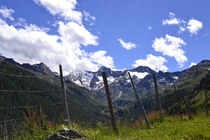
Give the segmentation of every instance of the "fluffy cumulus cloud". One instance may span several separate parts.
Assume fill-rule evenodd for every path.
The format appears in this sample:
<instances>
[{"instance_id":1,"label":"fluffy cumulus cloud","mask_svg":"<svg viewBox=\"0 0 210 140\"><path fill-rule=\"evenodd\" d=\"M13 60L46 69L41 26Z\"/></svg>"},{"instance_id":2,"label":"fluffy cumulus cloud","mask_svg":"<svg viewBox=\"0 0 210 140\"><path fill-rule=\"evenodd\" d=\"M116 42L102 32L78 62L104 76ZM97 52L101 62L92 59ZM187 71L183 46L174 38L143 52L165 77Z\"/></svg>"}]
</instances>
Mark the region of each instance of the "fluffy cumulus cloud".
<instances>
[{"instance_id":1,"label":"fluffy cumulus cloud","mask_svg":"<svg viewBox=\"0 0 210 140\"><path fill-rule=\"evenodd\" d=\"M155 40L153 42L152 47L156 50L154 51L160 52L164 55L171 57L174 57L179 64L181 68L187 60L188 60L183 49L182 50L182 46L186 44L181 38L176 37L168 35L166 35L165 38L161 37L162 38L155 38Z\"/></svg>"},{"instance_id":2,"label":"fluffy cumulus cloud","mask_svg":"<svg viewBox=\"0 0 210 140\"><path fill-rule=\"evenodd\" d=\"M165 25L177 25L181 23L181 20L176 18L174 13L170 12L169 15L169 19L166 19L162 21L162 24Z\"/></svg>"},{"instance_id":3,"label":"fluffy cumulus cloud","mask_svg":"<svg viewBox=\"0 0 210 140\"><path fill-rule=\"evenodd\" d=\"M164 64L168 61L163 57L161 56L155 56L151 54L147 54L146 59L141 59L135 60L135 64L133 64L133 67L143 66L147 66L154 70L158 72L158 71L162 71L164 72L168 71L168 67Z\"/></svg>"},{"instance_id":4,"label":"fluffy cumulus cloud","mask_svg":"<svg viewBox=\"0 0 210 140\"><path fill-rule=\"evenodd\" d=\"M123 41L120 37L118 40L121 46L126 49L129 50L135 48L136 48L136 44L131 42L127 42Z\"/></svg>"},{"instance_id":5,"label":"fluffy cumulus cloud","mask_svg":"<svg viewBox=\"0 0 210 140\"><path fill-rule=\"evenodd\" d=\"M200 21L193 19L189 20L189 22L187 23L187 27L188 31L192 34L197 34L199 30L203 28L203 23Z\"/></svg>"},{"instance_id":6,"label":"fluffy cumulus cloud","mask_svg":"<svg viewBox=\"0 0 210 140\"><path fill-rule=\"evenodd\" d=\"M14 12L14 10L12 9L7 9L7 7L3 6L1 6L0 9L0 15L1 15L5 18L7 18L11 20L12 22L14 19L12 16L12 15Z\"/></svg>"},{"instance_id":7,"label":"fluffy cumulus cloud","mask_svg":"<svg viewBox=\"0 0 210 140\"><path fill-rule=\"evenodd\" d=\"M193 18L188 21L182 20L184 19L176 18L176 15L174 13L170 12L169 15L169 19L164 19L162 22L163 25L175 25L179 26L179 31L180 33L186 31L190 32L193 36L193 34L197 34L199 30L201 30L203 27L203 23L201 21L194 19Z\"/></svg>"},{"instance_id":8,"label":"fluffy cumulus cloud","mask_svg":"<svg viewBox=\"0 0 210 140\"><path fill-rule=\"evenodd\" d=\"M70 20L81 24L82 22L82 13L78 11L75 10L77 3L77 1L75 0L34 0L37 4L41 5L47 9L52 15L58 15L63 17L67 20Z\"/></svg>"},{"instance_id":9,"label":"fluffy cumulus cloud","mask_svg":"<svg viewBox=\"0 0 210 140\"><path fill-rule=\"evenodd\" d=\"M74 22L70 22L66 23L60 21L58 24L59 24L59 27L58 31L62 37L63 38L61 38L63 42L65 42L75 44L87 46L88 45L95 45L99 44L97 42L97 36L92 35L83 25L78 24Z\"/></svg>"},{"instance_id":10,"label":"fluffy cumulus cloud","mask_svg":"<svg viewBox=\"0 0 210 140\"><path fill-rule=\"evenodd\" d=\"M106 53L108 52L101 50L93 53L89 53L91 54L89 55L91 60L96 63L107 67L112 68L114 67L114 62L112 57L108 56L106 56Z\"/></svg>"},{"instance_id":11,"label":"fluffy cumulus cloud","mask_svg":"<svg viewBox=\"0 0 210 140\"><path fill-rule=\"evenodd\" d=\"M43 62L49 66L53 71L58 71L58 64L62 64L65 74L73 71L84 70L95 71L102 65L112 68L114 68L114 62L111 56L107 56L107 52L102 50L94 52L88 53L82 48L89 45L98 45L97 37L87 30L83 24L81 24L75 20L61 21L57 21L58 25L58 34L49 34L48 31L50 29L46 28L40 27L34 24L27 24L25 20L23 24L19 24L18 27L14 24L8 24L5 20L0 18L0 51L2 55L13 58L17 61L21 63L36 63ZM60 12L62 5L47 0L40 0L36 2L43 2L48 10L54 14L65 14L62 12ZM63 2L67 4L72 11L75 7L76 1L68 0L59 0L59 2ZM50 10L55 10L54 13ZM58 7L58 9L55 8Z\"/></svg>"}]
</instances>

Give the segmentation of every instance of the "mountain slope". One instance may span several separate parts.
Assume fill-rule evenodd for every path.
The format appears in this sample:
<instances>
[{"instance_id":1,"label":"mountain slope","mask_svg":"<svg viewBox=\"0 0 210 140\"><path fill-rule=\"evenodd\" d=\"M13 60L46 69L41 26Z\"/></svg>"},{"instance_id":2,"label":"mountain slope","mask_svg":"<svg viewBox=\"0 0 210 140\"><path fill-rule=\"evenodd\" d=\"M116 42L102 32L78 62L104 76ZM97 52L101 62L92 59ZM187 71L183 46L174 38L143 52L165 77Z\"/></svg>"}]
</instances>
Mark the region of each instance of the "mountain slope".
<instances>
[{"instance_id":1,"label":"mountain slope","mask_svg":"<svg viewBox=\"0 0 210 140\"><path fill-rule=\"evenodd\" d=\"M101 103L106 103L106 99L103 82L101 75L101 72L106 72L113 103L115 108L116 108L116 112L117 116L124 116L122 117L133 115L129 118L134 118L138 116L139 112L141 114L138 110L138 106L136 103L136 99L134 95L130 80L127 73L130 72L136 86L138 92L141 96L144 104L147 111L154 110L156 105L154 89L154 83L153 79L152 74L156 75L160 94L161 96L161 100L163 108L170 113L172 109L174 113L177 112L177 102L181 103L183 113L187 111L187 107L186 103L189 96L190 96L191 100L198 99L191 103L194 104L198 104L198 110L202 102L200 99L204 97L204 95L201 88L199 91L194 90L194 88L199 86L202 79L209 73L210 69L210 60L204 60L198 64L188 69L178 72L161 72L163 71L156 72L151 69L147 67L138 67L130 70L116 71L110 69L105 67L101 67L97 72L87 72L92 74L92 80L89 79L90 83L89 87L88 87L91 92L99 98ZM176 91L174 91L174 82L176 86Z\"/></svg>"},{"instance_id":2,"label":"mountain slope","mask_svg":"<svg viewBox=\"0 0 210 140\"><path fill-rule=\"evenodd\" d=\"M141 97L144 105L147 111L153 111L156 105L154 89L154 82L152 77L152 73L156 75L163 109L170 113L177 113L179 109L177 104L180 104L182 112L187 112L187 102L189 97L193 104L198 109L202 109L204 93L201 85L209 86L209 82L210 60L205 60L186 70L178 72L157 72L147 67L140 66L130 70L115 71L105 67L101 67L98 71L94 72L86 71L82 71L70 74L64 77L67 88L67 91L70 109L70 113L73 120L90 122L103 121L107 116L103 114L108 114L107 104L101 72L106 72L108 80L112 98L114 109L118 119L138 118L141 113L138 108L138 106L128 75L129 71L137 88L138 93ZM0 85L0 89L27 90L47 90L46 94L44 93L31 95L27 95L26 99L21 99L23 95L18 95L19 100L11 105L12 97L5 95L0 98L3 104L9 107L20 105L21 106L32 103L33 104L43 103L50 104L56 102L62 101L62 94L60 88L60 80L58 74L53 72L43 63L33 65L27 64L19 64L11 59L0 57ZM8 77L8 75L1 75L2 74L9 73L19 75L32 75L35 79L31 78L25 79L23 78L19 79L16 77ZM57 112L64 110L63 108L58 108ZM49 98L44 98L44 95L51 97ZM176 91L174 87L174 82L176 86ZM202 85L201 81L204 81Z\"/></svg>"},{"instance_id":3,"label":"mountain slope","mask_svg":"<svg viewBox=\"0 0 210 140\"><path fill-rule=\"evenodd\" d=\"M13 108L29 106L44 106L45 113L49 119L54 120L59 118L57 117L62 117L64 112L64 105L50 106L53 104L63 103L63 95L62 91L60 87L60 81L59 77L55 75L53 77L51 72L46 74L41 73L32 71L24 68L26 65L22 66L14 61L9 61L1 58L0 65L0 88L1 92L0 101L1 106L0 115L0 120L13 119L19 119L23 117L22 114L23 112L28 111L24 108L14 109ZM94 123L100 120L106 119L99 109L100 109L97 104L85 88L82 88L71 82L66 84L67 90L67 94L69 106L71 120L73 120L79 123L85 122L88 123ZM20 77L20 75L26 76L28 77ZM5 116L8 112L9 111L9 115ZM39 90L41 92L35 92ZM6 110L6 108L11 110ZM30 91L32 92L25 92Z\"/></svg>"}]
</instances>

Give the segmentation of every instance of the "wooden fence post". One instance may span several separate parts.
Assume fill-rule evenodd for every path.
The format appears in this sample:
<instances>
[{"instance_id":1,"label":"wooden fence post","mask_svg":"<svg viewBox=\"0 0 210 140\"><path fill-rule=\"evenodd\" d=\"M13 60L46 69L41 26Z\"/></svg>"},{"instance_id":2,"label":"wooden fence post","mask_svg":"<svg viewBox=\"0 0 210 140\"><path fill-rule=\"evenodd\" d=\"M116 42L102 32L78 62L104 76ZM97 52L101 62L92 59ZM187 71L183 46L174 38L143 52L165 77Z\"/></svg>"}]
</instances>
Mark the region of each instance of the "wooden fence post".
<instances>
[{"instance_id":1,"label":"wooden fence post","mask_svg":"<svg viewBox=\"0 0 210 140\"><path fill-rule=\"evenodd\" d=\"M209 116L208 109L208 90L203 91L205 92L205 108L206 116Z\"/></svg>"},{"instance_id":2,"label":"wooden fence post","mask_svg":"<svg viewBox=\"0 0 210 140\"><path fill-rule=\"evenodd\" d=\"M134 85L134 83L129 72L128 73L129 77L134 91L136 98L139 104L140 105L143 112L144 117L146 124L148 128L152 128L150 126L146 112L141 99L138 95L136 89Z\"/></svg>"},{"instance_id":3,"label":"wooden fence post","mask_svg":"<svg viewBox=\"0 0 210 140\"><path fill-rule=\"evenodd\" d=\"M105 72L102 72L103 81L104 83L104 87L105 89L108 102L109 110L111 118L111 121L112 127L115 133L118 134L118 130L116 124L115 117L113 112L112 101L110 95L108 84L106 74Z\"/></svg>"},{"instance_id":4,"label":"wooden fence post","mask_svg":"<svg viewBox=\"0 0 210 140\"><path fill-rule=\"evenodd\" d=\"M163 114L162 113L162 109L160 99L158 88L156 76L157 75L153 74L153 78L155 87L155 94L156 92L155 97L156 95L157 108L159 112L160 117L162 120Z\"/></svg>"},{"instance_id":5,"label":"wooden fence post","mask_svg":"<svg viewBox=\"0 0 210 140\"><path fill-rule=\"evenodd\" d=\"M62 65L59 65L60 74L60 78L62 91L64 95L65 108L64 106L65 110L65 116L66 114L65 119L65 124L66 122L69 126L70 124L70 119L69 115L68 104L66 92L65 87L63 76Z\"/></svg>"}]
</instances>

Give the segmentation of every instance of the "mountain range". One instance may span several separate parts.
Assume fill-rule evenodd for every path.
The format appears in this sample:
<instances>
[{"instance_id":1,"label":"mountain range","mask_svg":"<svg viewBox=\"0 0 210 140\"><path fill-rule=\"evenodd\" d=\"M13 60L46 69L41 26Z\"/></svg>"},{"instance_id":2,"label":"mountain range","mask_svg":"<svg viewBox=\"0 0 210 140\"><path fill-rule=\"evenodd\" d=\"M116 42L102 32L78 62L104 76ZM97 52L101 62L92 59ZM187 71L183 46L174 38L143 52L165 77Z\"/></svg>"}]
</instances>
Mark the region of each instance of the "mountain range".
<instances>
[{"instance_id":1,"label":"mountain range","mask_svg":"<svg viewBox=\"0 0 210 140\"><path fill-rule=\"evenodd\" d=\"M148 67L144 66L140 66L136 68L128 70L118 70L118 71L102 66L98 71L94 72L87 71L73 72L66 76L65 77L66 82L71 81L77 84L90 90L93 94L97 95L101 99L105 99L105 95L103 86L103 80L100 72L106 72L107 78L112 96L113 98L113 102L120 106L124 104L125 106L131 100L129 99L133 100L134 96L133 91L129 77L128 72L130 73L132 78L139 93L145 98L149 97L154 95L154 83L153 79L152 74L155 74L157 78L160 93L166 92L169 89L176 83L177 87L181 86L181 83L189 82L187 85L196 86L204 75L210 71L210 60L204 60L199 63L185 70L176 72L163 72L161 71L157 72ZM198 73L199 70L200 72L197 77L193 78L193 81L190 83L189 80L192 80L192 76L196 73Z\"/></svg>"},{"instance_id":2,"label":"mountain range","mask_svg":"<svg viewBox=\"0 0 210 140\"><path fill-rule=\"evenodd\" d=\"M201 82L203 79L208 82L205 83L207 88L210 84L209 80L210 78L210 60L204 60L199 63L185 70L177 72L163 72L161 71L157 72L148 67L142 66L133 69L125 70L113 70L104 66L100 67L98 71L94 72L88 71L83 71L73 72L63 77L67 88L67 93L71 106L74 106L72 112L75 119L86 121L83 117L90 118L99 118L95 120L100 120L100 117L106 118L108 111L102 76L101 73L106 72L107 77L116 115L120 118L127 118L133 116L138 116L139 111L136 108L136 101L130 81L128 74L128 72L130 73L137 89L138 93L142 99L147 111L153 110L155 108L154 87L154 83L152 75L155 74L157 78L159 93L160 91L162 105L164 109L168 110L169 108L175 109L178 101L182 104L182 110L186 110L186 106L185 102L187 97L191 94L190 98L194 101L193 104L200 108L202 107L201 100L203 97L203 92L201 88ZM60 84L59 76L56 72L52 72L44 63L34 64L35 65L27 64L20 64L11 59L1 56L0 57L0 73L6 73L10 72L14 74L28 73L37 77L34 82L28 85L27 81L19 80L18 83L26 83L27 88L32 88L36 87L36 90L43 90L43 83L47 89L53 88L51 94L52 98L47 101L43 100L43 102L50 102L53 100L60 100L57 94L59 92ZM1 80L0 89L5 89L5 87L12 87L9 85L15 85L14 87L20 90L24 90L23 85L18 84L13 80L4 75L1 75L0 80ZM3 99L8 100L7 105L12 106L11 101L5 98ZM33 96L33 98L38 100L40 97ZM176 93L174 90L174 85L176 85ZM50 78L42 77L44 76L49 76ZM21 102L15 103L21 105ZM6 83L2 81L7 81Z\"/></svg>"}]
</instances>

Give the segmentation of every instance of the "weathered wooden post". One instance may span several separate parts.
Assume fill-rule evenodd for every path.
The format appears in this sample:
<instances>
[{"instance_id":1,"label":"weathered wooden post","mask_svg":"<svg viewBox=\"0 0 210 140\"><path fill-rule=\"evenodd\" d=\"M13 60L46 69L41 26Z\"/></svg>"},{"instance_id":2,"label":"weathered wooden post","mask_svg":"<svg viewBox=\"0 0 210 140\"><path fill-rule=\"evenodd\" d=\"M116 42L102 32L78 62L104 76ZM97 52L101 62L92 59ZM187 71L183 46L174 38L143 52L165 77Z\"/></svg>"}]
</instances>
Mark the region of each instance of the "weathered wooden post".
<instances>
[{"instance_id":1,"label":"weathered wooden post","mask_svg":"<svg viewBox=\"0 0 210 140\"><path fill-rule=\"evenodd\" d=\"M208 109L208 90L205 89L204 93L205 91L205 108L206 116L209 116Z\"/></svg>"},{"instance_id":2,"label":"weathered wooden post","mask_svg":"<svg viewBox=\"0 0 210 140\"><path fill-rule=\"evenodd\" d=\"M104 87L105 89L108 102L109 110L111 118L111 122L113 130L116 134L118 134L118 130L116 124L115 117L113 112L112 101L110 95L108 84L106 74L105 72L102 72L103 81L104 83Z\"/></svg>"},{"instance_id":3,"label":"weathered wooden post","mask_svg":"<svg viewBox=\"0 0 210 140\"><path fill-rule=\"evenodd\" d=\"M158 88L157 81L155 73L154 72L153 77L155 87L155 91L156 95L155 93L156 98L157 108L159 112L159 113L161 120L163 116L162 111L162 109L160 99Z\"/></svg>"},{"instance_id":4,"label":"weathered wooden post","mask_svg":"<svg viewBox=\"0 0 210 140\"><path fill-rule=\"evenodd\" d=\"M60 74L60 78L62 91L64 95L64 101L65 105L64 103L65 113L65 124L66 122L69 126L70 124L70 119L69 115L68 104L66 92L65 87L63 76L62 65L59 65Z\"/></svg>"},{"instance_id":5,"label":"weathered wooden post","mask_svg":"<svg viewBox=\"0 0 210 140\"><path fill-rule=\"evenodd\" d=\"M152 128L150 126L146 112L141 99L138 95L136 89L134 85L134 83L129 72L128 73L129 77L134 91L136 98L139 104L140 105L143 112L144 117L146 124L148 128Z\"/></svg>"}]
</instances>

